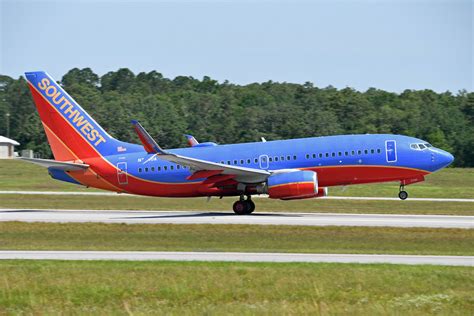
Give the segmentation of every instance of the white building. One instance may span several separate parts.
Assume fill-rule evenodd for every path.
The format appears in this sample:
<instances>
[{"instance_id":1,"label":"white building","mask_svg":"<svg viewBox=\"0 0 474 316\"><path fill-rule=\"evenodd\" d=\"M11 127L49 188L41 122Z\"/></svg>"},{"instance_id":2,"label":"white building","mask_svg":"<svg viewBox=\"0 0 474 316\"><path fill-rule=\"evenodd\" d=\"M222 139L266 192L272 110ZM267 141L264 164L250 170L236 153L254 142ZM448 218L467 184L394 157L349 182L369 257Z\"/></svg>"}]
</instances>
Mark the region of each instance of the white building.
<instances>
[{"instance_id":1,"label":"white building","mask_svg":"<svg viewBox=\"0 0 474 316\"><path fill-rule=\"evenodd\" d=\"M14 146L16 146L20 145L19 143L14 140L8 138L3 136L0 136L0 159L3 159L14 158Z\"/></svg>"}]
</instances>

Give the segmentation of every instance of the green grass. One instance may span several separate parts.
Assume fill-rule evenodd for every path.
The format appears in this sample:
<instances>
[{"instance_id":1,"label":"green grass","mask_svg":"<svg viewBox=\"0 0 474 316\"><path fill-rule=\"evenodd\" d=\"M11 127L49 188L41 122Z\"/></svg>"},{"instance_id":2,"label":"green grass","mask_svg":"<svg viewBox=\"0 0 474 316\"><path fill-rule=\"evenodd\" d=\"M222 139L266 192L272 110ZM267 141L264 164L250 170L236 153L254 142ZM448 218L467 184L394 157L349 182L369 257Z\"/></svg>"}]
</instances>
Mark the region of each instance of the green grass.
<instances>
[{"instance_id":1,"label":"green grass","mask_svg":"<svg viewBox=\"0 0 474 316\"><path fill-rule=\"evenodd\" d=\"M56 180L52 179L48 174L47 169L34 164L16 160L12 160L0 159L0 190L9 190L16 191L14 190L37 191L99 191L82 186Z\"/></svg>"},{"instance_id":2,"label":"green grass","mask_svg":"<svg viewBox=\"0 0 474 316\"><path fill-rule=\"evenodd\" d=\"M52 179L47 173L47 169L29 163L13 160L0 160L0 190L63 191L96 191L84 187L63 182ZM474 169L470 168L448 168L426 177L426 181L421 183L414 184L407 187L411 197L452 198L474 198ZM398 183L384 183L382 184L358 185L353 186L330 188L330 195L343 196L375 196L396 197L398 193Z\"/></svg>"},{"instance_id":3,"label":"green grass","mask_svg":"<svg viewBox=\"0 0 474 316\"><path fill-rule=\"evenodd\" d=\"M313 227L262 225L210 225L136 224L69 223L65 224L55 223L34 223L4 222L0 225L0 250L118 250L151 251L213 251L333 253L408 254L444 255L474 255L474 230L464 229L401 228L371 227Z\"/></svg>"},{"instance_id":4,"label":"green grass","mask_svg":"<svg viewBox=\"0 0 474 316\"><path fill-rule=\"evenodd\" d=\"M272 315L277 314L300 315L424 315L429 314L452 315L472 315L474 311L474 276L472 268L463 267L374 265L338 264L290 264L167 262L94 262L76 261L64 262L42 261L1 261L0 266L0 314L47 314L140 315L157 314L180 315L253 315L257 314Z\"/></svg>"},{"instance_id":5,"label":"green grass","mask_svg":"<svg viewBox=\"0 0 474 316\"><path fill-rule=\"evenodd\" d=\"M206 202L206 198L163 198L128 196L123 195L113 196L59 196L6 194L8 195L0 195L0 208L12 208L45 209L51 208L66 209L134 210L180 210L211 211L221 211L232 212L232 205L236 198L225 198L221 200L213 198L210 202ZM266 198L255 198L256 212L300 212L345 213L428 214L469 215L474 215L474 202L452 202L406 201L331 200L326 199L312 199L288 201L273 200Z\"/></svg>"},{"instance_id":6,"label":"green grass","mask_svg":"<svg viewBox=\"0 0 474 316\"><path fill-rule=\"evenodd\" d=\"M447 168L425 177L425 181L404 187L409 193L410 197L425 198L474 198L474 168ZM389 183L380 183L364 185L358 185L348 186L344 188L336 188L332 191L330 187L330 195L345 196L392 197L396 197L398 193L398 183L391 182Z\"/></svg>"}]
</instances>

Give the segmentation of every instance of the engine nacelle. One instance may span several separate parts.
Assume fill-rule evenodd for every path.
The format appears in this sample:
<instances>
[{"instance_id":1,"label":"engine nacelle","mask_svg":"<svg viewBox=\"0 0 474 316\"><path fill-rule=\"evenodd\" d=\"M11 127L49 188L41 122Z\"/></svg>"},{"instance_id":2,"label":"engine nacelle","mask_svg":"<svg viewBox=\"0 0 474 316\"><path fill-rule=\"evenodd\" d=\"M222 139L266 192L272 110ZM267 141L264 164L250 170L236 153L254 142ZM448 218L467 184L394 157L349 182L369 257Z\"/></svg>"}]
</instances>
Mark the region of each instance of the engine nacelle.
<instances>
[{"instance_id":1,"label":"engine nacelle","mask_svg":"<svg viewBox=\"0 0 474 316\"><path fill-rule=\"evenodd\" d=\"M275 199L291 200L292 199L300 199L317 197L321 194L325 194L325 189L318 190L318 181L316 172L310 171L296 171L286 173L274 174L267 179L267 188L269 197Z\"/></svg>"}]
</instances>

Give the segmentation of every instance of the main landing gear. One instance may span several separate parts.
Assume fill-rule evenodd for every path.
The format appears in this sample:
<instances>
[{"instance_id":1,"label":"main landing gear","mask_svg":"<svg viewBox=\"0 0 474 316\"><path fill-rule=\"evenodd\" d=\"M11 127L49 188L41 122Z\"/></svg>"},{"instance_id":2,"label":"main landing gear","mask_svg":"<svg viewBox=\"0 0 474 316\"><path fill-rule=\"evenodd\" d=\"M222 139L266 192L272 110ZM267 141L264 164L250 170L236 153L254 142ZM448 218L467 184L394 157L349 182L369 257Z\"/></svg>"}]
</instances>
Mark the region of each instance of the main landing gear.
<instances>
[{"instance_id":1,"label":"main landing gear","mask_svg":"<svg viewBox=\"0 0 474 316\"><path fill-rule=\"evenodd\" d=\"M236 201L233 205L233 211L238 215L248 215L252 213L255 209L255 205L253 201L252 202L251 197L249 194L245 200L243 195L240 195L240 200Z\"/></svg>"},{"instance_id":2,"label":"main landing gear","mask_svg":"<svg viewBox=\"0 0 474 316\"><path fill-rule=\"evenodd\" d=\"M399 193L398 195L401 200L406 200L408 197L408 193L404 190L404 186L405 185L401 184L399 189Z\"/></svg>"}]
</instances>

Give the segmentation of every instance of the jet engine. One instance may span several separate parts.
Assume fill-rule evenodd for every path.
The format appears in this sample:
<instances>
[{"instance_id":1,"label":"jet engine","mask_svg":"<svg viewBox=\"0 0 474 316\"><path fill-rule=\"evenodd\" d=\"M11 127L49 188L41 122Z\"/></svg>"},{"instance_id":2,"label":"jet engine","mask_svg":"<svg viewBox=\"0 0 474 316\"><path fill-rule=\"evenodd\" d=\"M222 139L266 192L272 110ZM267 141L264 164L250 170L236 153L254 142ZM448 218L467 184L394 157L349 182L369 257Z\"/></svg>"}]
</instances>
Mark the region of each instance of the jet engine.
<instances>
[{"instance_id":1,"label":"jet engine","mask_svg":"<svg viewBox=\"0 0 474 316\"><path fill-rule=\"evenodd\" d=\"M325 196L327 195L327 188L318 188L317 173L312 171L294 171L294 172L274 174L267 179L267 192L270 198L286 200L299 199L311 198Z\"/></svg>"}]
</instances>

